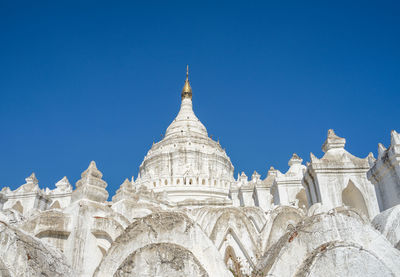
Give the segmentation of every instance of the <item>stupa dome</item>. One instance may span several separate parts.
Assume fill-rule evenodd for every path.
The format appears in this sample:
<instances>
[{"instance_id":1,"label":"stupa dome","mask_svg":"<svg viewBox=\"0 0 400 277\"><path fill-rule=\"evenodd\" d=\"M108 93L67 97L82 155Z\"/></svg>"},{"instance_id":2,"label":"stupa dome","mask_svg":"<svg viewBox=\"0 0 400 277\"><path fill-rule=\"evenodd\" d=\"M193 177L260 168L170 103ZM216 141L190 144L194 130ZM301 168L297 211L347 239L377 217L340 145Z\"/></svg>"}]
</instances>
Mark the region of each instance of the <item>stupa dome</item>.
<instances>
[{"instance_id":1,"label":"stupa dome","mask_svg":"<svg viewBox=\"0 0 400 277\"><path fill-rule=\"evenodd\" d=\"M140 166L138 178L134 184L138 186L143 185L155 192L166 192L170 200L174 202L179 202L184 201L194 203L205 201L229 202L229 190L230 186L234 180L233 175L234 168L230 160L225 151L220 144L209 137L205 127L196 116L193 111L192 104L192 89L190 85L187 71L187 76L184 87L181 94L182 100L179 113L167 129L164 138L159 142L154 144L148 152Z\"/></svg>"}]
</instances>

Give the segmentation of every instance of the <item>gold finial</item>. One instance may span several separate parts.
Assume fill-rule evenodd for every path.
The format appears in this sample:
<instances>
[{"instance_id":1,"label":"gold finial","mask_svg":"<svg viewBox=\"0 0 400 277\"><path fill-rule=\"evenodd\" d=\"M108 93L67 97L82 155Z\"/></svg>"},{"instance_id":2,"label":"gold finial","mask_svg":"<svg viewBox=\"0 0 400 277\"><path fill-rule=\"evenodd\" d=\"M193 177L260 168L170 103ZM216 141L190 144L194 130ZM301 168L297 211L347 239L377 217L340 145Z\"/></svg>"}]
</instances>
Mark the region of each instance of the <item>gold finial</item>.
<instances>
[{"instance_id":1,"label":"gold finial","mask_svg":"<svg viewBox=\"0 0 400 277\"><path fill-rule=\"evenodd\" d=\"M182 99L187 98L193 99L192 98L192 90L189 81L188 77L189 75L189 67L187 64L186 78L184 87L183 87L181 95Z\"/></svg>"}]
</instances>

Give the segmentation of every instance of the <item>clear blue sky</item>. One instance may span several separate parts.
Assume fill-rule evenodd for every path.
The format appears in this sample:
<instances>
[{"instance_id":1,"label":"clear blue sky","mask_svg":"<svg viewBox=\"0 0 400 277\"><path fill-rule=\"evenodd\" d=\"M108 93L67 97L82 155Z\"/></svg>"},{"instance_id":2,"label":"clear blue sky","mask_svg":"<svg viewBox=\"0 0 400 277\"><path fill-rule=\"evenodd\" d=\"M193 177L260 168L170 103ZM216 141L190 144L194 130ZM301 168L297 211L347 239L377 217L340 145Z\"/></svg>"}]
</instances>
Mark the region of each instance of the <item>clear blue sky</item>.
<instances>
[{"instance_id":1,"label":"clear blue sky","mask_svg":"<svg viewBox=\"0 0 400 277\"><path fill-rule=\"evenodd\" d=\"M178 112L186 64L190 64L195 112L214 137L218 137L230 156L236 172L244 170L249 177L255 169L264 177L271 164L285 173L289 159L294 151L308 162L310 152L322 157L321 148L329 128L334 128L339 135L347 139L346 148L355 155L365 157L371 151L376 155L378 141L388 145L392 128L400 132L400 1L225 1L221 2L189 1L95 1L0 1L0 186L18 187L31 172L35 172L42 187L51 186L65 175L74 185L91 160L95 160L106 179L111 196L127 176L137 175L139 166L154 141L158 141Z\"/></svg>"}]
</instances>

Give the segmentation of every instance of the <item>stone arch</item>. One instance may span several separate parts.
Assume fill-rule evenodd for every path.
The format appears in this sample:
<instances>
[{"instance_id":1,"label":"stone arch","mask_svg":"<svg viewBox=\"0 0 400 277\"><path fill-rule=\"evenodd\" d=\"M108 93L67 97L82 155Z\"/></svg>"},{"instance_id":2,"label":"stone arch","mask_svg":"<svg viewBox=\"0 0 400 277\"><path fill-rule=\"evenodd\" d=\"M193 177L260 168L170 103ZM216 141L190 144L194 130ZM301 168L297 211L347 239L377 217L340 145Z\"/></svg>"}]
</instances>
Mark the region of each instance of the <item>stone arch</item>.
<instances>
[{"instance_id":1,"label":"stone arch","mask_svg":"<svg viewBox=\"0 0 400 277\"><path fill-rule=\"evenodd\" d=\"M101 257L104 257L106 253L113 241L111 237L107 232L100 230L92 230L92 234L96 239L97 242L97 246L100 251L101 255ZM94 251L93 254L94 255L95 255Z\"/></svg>"},{"instance_id":2,"label":"stone arch","mask_svg":"<svg viewBox=\"0 0 400 277\"><path fill-rule=\"evenodd\" d=\"M264 252L268 250L280 237L286 233L289 226L296 226L298 222L302 220L304 216L303 212L299 209L294 207L288 206L279 206L269 213L269 218L263 228L261 232L262 245Z\"/></svg>"},{"instance_id":3,"label":"stone arch","mask_svg":"<svg viewBox=\"0 0 400 277\"><path fill-rule=\"evenodd\" d=\"M238 228L242 229L237 233L250 233L250 235L254 241L258 233L256 228L250 218L245 215L239 208L226 208L219 214L210 234L210 239L215 242L222 240L221 234L221 230L227 230L230 228L236 229Z\"/></svg>"},{"instance_id":4,"label":"stone arch","mask_svg":"<svg viewBox=\"0 0 400 277\"><path fill-rule=\"evenodd\" d=\"M13 209L17 211L21 214L23 214L24 210L23 206L20 201L18 201L12 206L12 210Z\"/></svg>"},{"instance_id":5,"label":"stone arch","mask_svg":"<svg viewBox=\"0 0 400 277\"><path fill-rule=\"evenodd\" d=\"M236 276L240 273L241 275L243 274L247 275L251 273L254 269L256 265L256 261L258 253L257 249L255 249L255 244L246 245L242 242L248 242L249 238L248 234L244 234L238 233L238 230L233 228L228 228L224 234L223 239L217 246L222 256L226 252L226 248L231 247L235 252L236 256L236 260L240 268L240 271L235 272Z\"/></svg>"},{"instance_id":6,"label":"stone arch","mask_svg":"<svg viewBox=\"0 0 400 277\"><path fill-rule=\"evenodd\" d=\"M202 179L202 185L205 185L206 184L205 179Z\"/></svg>"},{"instance_id":7,"label":"stone arch","mask_svg":"<svg viewBox=\"0 0 400 277\"><path fill-rule=\"evenodd\" d=\"M100 216L94 216L91 228L91 233L92 231L93 235L101 237L106 240L110 242L110 246L114 240L120 235L124 232L124 228L123 223L127 224L128 226L129 222L127 219L123 218L124 222L118 222L116 217L116 213L109 213L110 217L108 218Z\"/></svg>"},{"instance_id":8,"label":"stone arch","mask_svg":"<svg viewBox=\"0 0 400 277\"><path fill-rule=\"evenodd\" d=\"M119 267L115 273L114 276L175 276L196 276L207 277L209 276L193 253L189 251L185 248L175 244L167 243L156 243L147 245L135 251L128 256Z\"/></svg>"},{"instance_id":9,"label":"stone arch","mask_svg":"<svg viewBox=\"0 0 400 277\"><path fill-rule=\"evenodd\" d=\"M253 207L242 207L240 208L247 217L251 220L252 220L256 227L259 233L261 231L265 224L267 219L266 216L265 212L262 208L255 206Z\"/></svg>"},{"instance_id":10,"label":"stone arch","mask_svg":"<svg viewBox=\"0 0 400 277\"><path fill-rule=\"evenodd\" d=\"M195 222L200 225L208 237L211 234L213 226L214 226L218 216L221 214L223 209L217 209L212 207L207 206L200 208L191 211L196 213L195 214Z\"/></svg>"},{"instance_id":11,"label":"stone arch","mask_svg":"<svg viewBox=\"0 0 400 277\"><path fill-rule=\"evenodd\" d=\"M302 188L296 195L296 199L297 205L298 207L304 210L307 210L308 206L308 203L306 193L304 188Z\"/></svg>"},{"instance_id":12,"label":"stone arch","mask_svg":"<svg viewBox=\"0 0 400 277\"><path fill-rule=\"evenodd\" d=\"M243 224L248 224L253 225L252 228L257 234L265 226L266 220L265 211L258 207L203 207L201 208L193 209L191 212L194 218L195 222L199 224L207 235L210 237L219 218L220 219L223 214L227 214L232 213L239 217L243 217L247 218ZM219 225L224 228L227 226Z\"/></svg>"},{"instance_id":13,"label":"stone arch","mask_svg":"<svg viewBox=\"0 0 400 277\"><path fill-rule=\"evenodd\" d=\"M320 276L307 273L312 271L313 265L316 265L316 261L331 250L340 252L331 252L324 257L330 258L324 262L329 263L337 267L345 270L348 265L348 261L344 257L352 256L356 248L358 252L365 251L372 257L379 257L378 260L370 259L377 268L382 268L383 272L389 272L391 276L400 276L400 265L398 261L400 258L400 252L391 246L387 240L362 219L358 214L346 209L334 209L328 213L319 214L306 218L293 228L285 233L263 256L257 266L254 276ZM364 258L356 259L351 261L362 270ZM330 276L335 273L329 272L329 267L328 270L324 270L324 276ZM355 276L367 276L357 274ZM338 276L349 276L347 274ZM322 269L327 269L325 265ZM292 253L296 253L295 257Z\"/></svg>"},{"instance_id":14,"label":"stone arch","mask_svg":"<svg viewBox=\"0 0 400 277\"><path fill-rule=\"evenodd\" d=\"M113 241L113 240L109 233L106 232L102 230L92 230L92 234L97 238L99 238L105 240L111 245Z\"/></svg>"},{"instance_id":15,"label":"stone arch","mask_svg":"<svg viewBox=\"0 0 400 277\"><path fill-rule=\"evenodd\" d=\"M368 209L364 198L361 192L354 184L350 179L347 186L342 192L342 203L346 206L348 206L356 209L362 212L368 217L369 217Z\"/></svg>"},{"instance_id":16,"label":"stone arch","mask_svg":"<svg viewBox=\"0 0 400 277\"><path fill-rule=\"evenodd\" d=\"M394 276L393 272L387 268L380 258L376 256L373 252L366 250L361 246L350 242L336 241L332 241L323 244L314 249L308 257L304 261L299 270L296 272L295 277L299 277L324 276L328 277L341 276ZM339 256L346 261L346 266L337 266L336 260Z\"/></svg>"},{"instance_id":17,"label":"stone arch","mask_svg":"<svg viewBox=\"0 0 400 277\"><path fill-rule=\"evenodd\" d=\"M94 276L113 276L128 257L137 250L152 244L162 244L167 243L179 246L192 253L202 266L209 276L231 276L224 263L221 256L213 244L198 225L193 222L187 215L179 212L157 212L136 220L125 229L124 233L115 240L95 272Z\"/></svg>"},{"instance_id":18,"label":"stone arch","mask_svg":"<svg viewBox=\"0 0 400 277\"><path fill-rule=\"evenodd\" d=\"M223 210L216 221L210 234L210 238L223 256L224 254L224 249L229 246L233 247L235 250L236 256L242 258L242 270L248 273L255 268L256 260L261 254L261 250L258 243L258 233L256 228L248 217L238 208L228 208Z\"/></svg>"}]
</instances>

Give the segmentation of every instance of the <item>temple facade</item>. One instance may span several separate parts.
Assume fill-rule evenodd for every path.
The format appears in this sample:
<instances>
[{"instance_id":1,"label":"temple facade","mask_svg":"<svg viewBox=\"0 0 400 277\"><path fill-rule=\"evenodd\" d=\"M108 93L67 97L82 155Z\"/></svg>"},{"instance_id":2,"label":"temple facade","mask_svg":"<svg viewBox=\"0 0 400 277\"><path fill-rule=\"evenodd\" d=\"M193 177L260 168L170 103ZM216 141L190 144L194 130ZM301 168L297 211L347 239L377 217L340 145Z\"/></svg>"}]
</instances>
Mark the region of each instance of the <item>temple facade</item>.
<instances>
[{"instance_id":1,"label":"temple facade","mask_svg":"<svg viewBox=\"0 0 400 277\"><path fill-rule=\"evenodd\" d=\"M126 179L111 198L102 174L93 160L73 188L66 176L55 184L55 189L41 188L34 173L25 179L26 183L14 190L2 185L0 195L0 276L217 276L400 276L400 135L395 131L391 131L391 145L386 148L379 143L377 159L370 154L364 158L355 157L345 149L345 139L328 129L326 141L322 145L324 156L318 159L311 152L309 161L305 163L296 153L288 161L289 169L285 174L271 166L264 180L255 170L249 178L243 171L234 178L234 167L225 149L208 135L207 130L194 113L192 99L193 95L187 70L185 83L181 95L181 105L177 116L168 127L162 140L152 145L140 166L137 178Z\"/></svg>"}]
</instances>

